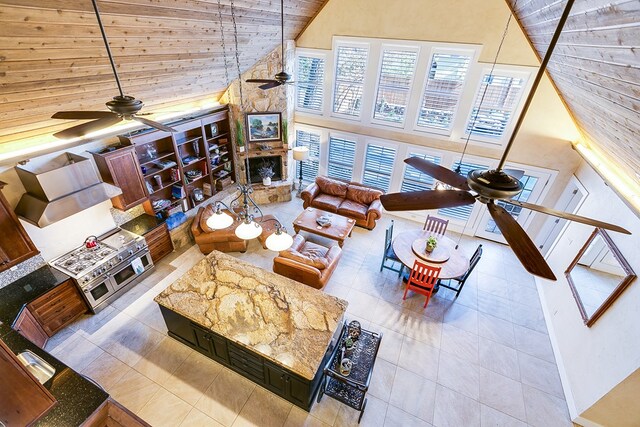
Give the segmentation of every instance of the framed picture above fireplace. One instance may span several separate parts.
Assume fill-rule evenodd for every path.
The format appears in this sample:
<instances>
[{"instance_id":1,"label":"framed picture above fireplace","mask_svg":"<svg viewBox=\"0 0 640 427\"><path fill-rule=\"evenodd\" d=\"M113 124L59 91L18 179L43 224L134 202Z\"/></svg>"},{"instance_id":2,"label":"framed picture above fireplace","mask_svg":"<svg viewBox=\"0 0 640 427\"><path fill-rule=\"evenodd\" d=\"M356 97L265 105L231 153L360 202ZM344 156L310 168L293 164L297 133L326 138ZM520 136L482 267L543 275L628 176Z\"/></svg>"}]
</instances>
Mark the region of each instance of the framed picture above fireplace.
<instances>
[{"instance_id":1,"label":"framed picture above fireplace","mask_svg":"<svg viewBox=\"0 0 640 427\"><path fill-rule=\"evenodd\" d=\"M281 137L282 121L280 112L263 112L259 113L246 113L246 117L248 133L248 141L251 142L279 141Z\"/></svg>"}]
</instances>

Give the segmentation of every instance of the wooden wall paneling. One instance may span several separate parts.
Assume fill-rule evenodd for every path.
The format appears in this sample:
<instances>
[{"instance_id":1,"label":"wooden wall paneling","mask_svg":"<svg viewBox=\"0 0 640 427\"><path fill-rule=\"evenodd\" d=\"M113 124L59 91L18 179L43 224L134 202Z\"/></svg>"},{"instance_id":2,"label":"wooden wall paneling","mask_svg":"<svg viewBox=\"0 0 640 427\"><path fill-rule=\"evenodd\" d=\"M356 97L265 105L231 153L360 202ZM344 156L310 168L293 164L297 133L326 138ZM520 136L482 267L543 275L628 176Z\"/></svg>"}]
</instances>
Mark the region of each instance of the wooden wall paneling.
<instances>
[{"instance_id":1,"label":"wooden wall paneling","mask_svg":"<svg viewBox=\"0 0 640 427\"><path fill-rule=\"evenodd\" d=\"M636 173L640 168L640 144L636 136L640 133L640 56L637 49L640 44L640 3L636 0L583 0L575 4L548 67L549 74L589 143L594 144L633 179L640 183ZM545 54L552 33L566 1L562 0L542 0L520 1L514 6L515 0L506 1L513 8L517 18L539 55Z\"/></svg>"},{"instance_id":2,"label":"wooden wall paneling","mask_svg":"<svg viewBox=\"0 0 640 427\"><path fill-rule=\"evenodd\" d=\"M57 111L77 109L105 109L104 104L117 92L90 2L71 0L0 0L0 112L3 116L0 143L41 135L46 135L73 125L73 121L52 120L50 116ZM197 0L98 0L99 7L125 92L145 102L145 112L152 112L155 106L178 104L180 100L218 99L226 88L217 2ZM243 72L280 44L280 4L271 0L235 0L241 68ZM296 37L327 0L286 0L285 5L285 38L290 39ZM232 27L229 0L223 0L222 16L228 52L233 57Z\"/></svg>"}]
</instances>

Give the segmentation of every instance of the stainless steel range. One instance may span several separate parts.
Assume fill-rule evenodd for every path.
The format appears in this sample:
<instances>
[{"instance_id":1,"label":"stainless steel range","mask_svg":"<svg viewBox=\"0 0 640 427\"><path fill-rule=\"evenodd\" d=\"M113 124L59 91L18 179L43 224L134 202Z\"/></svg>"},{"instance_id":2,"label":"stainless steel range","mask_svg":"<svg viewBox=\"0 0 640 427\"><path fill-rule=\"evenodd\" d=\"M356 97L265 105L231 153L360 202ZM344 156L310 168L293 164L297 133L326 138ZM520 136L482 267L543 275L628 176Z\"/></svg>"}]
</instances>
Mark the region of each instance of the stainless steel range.
<instances>
[{"instance_id":1,"label":"stainless steel range","mask_svg":"<svg viewBox=\"0 0 640 427\"><path fill-rule=\"evenodd\" d=\"M126 230L116 229L101 236L96 239L87 240L88 243L68 253L50 261L50 265L74 278L88 304L94 312L103 307L105 303L118 297L136 284L154 268L145 239Z\"/></svg>"}]
</instances>

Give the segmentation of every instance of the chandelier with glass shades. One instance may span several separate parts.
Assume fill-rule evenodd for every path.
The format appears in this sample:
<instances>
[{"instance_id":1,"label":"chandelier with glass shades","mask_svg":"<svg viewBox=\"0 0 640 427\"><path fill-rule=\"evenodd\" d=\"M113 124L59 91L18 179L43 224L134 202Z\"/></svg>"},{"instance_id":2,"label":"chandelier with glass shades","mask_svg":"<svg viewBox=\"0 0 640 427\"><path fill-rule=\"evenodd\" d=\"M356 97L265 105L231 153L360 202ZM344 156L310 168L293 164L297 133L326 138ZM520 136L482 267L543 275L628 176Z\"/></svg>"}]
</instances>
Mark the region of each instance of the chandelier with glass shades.
<instances>
[{"instance_id":1,"label":"chandelier with glass shades","mask_svg":"<svg viewBox=\"0 0 640 427\"><path fill-rule=\"evenodd\" d=\"M239 185L238 188L240 195L230 203L230 207L221 201L216 202L214 213L207 219L206 223L208 227L214 230L224 229L229 227L237 220L241 222L236 228L235 233L238 238L245 240L256 238L262 234L263 229L260 224L269 221L275 221L276 231L269 236L265 242L268 249L279 252L289 248L293 244L293 239L286 231L285 227L275 218L269 218L265 219L263 213L250 196L254 192L250 184L244 185ZM260 215L257 222L254 214ZM227 213L221 209L226 207ZM239 203L242 198L242 204Z\"/></svg>"},{"instance_id":2,"label":"chandelier with glass shades","mask_svg":"<svg viewBox=\"0 0 640 427\"><path fill-rule=\"evenodd\" d=\"M228 228L237 220L241 222L235 230L236 237L245 240L256 238L262 234L264 228L259 224L274 220L276 229L265 241L267 248L274 251L282 251L292 246L293 239L286 231L285 227L275 218L265 218L260 208L250 196L253 192L251 181L248 156L248 151L245 160L247 184L238 184L240 194L228 205L220 201L216 202L213 214L205 222L210 229L217 230ZM234 5L231 0L231 14L234 32L235 56L239 87L240 102L239 106L241 114L243 106L242 76L241 76L236 23ZM224 36L224 29L220 1L218 0L218 11L220 22L220 31L222 39L223 53L227 86L229 88L228 64ZM226 208L227 212L223 211L222 207ZM257 222L255 216L259 215Z\"/></svg>"}]
</instances>

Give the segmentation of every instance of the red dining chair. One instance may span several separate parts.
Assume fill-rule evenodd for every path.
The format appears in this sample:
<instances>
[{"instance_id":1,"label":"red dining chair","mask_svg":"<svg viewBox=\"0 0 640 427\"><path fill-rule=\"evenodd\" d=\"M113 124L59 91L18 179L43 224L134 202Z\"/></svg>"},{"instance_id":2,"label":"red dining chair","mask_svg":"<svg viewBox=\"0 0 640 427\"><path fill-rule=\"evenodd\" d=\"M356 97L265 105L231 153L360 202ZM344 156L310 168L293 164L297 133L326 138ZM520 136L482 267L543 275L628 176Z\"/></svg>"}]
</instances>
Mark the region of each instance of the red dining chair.
<instances>
[{"instance_id":1,"label":"red dining chair","mask_svg":"<svg viewBox=\"0 0 640 427\"><path fill-rule=\"evenodd\" d=\"M411 271L407 284L403 298L405 301L408 290L411 290L426 296L426 300L423 308L426 308L438 279L442 267L433 267L422 263L416 260Z\"/></svg>"}]
</instances>

